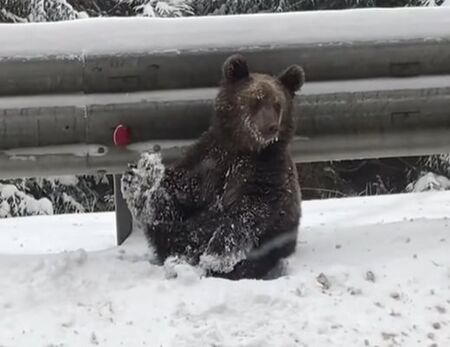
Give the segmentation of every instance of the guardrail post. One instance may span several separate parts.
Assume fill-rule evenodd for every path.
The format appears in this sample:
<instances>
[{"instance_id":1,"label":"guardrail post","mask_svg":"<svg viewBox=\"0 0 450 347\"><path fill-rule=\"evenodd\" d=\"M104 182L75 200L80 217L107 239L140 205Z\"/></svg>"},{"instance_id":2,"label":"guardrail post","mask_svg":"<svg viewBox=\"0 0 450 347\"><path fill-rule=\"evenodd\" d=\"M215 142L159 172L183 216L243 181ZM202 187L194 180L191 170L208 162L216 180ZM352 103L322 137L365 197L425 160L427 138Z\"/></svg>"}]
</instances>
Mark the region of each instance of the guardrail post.
<instances>
[{"instance_id":1,"label":"guardrail post","mask_svg":"<svg viewBox=\"0 0 450 347\"><path fill-rule=\"evenodd\" d=\"M117 245L120 245L131 235L133 223L131 214L124 199L122 195L121 188L121 175L117 173L114 177L114 188L115 204L116 226L116 239Z\"/></svg>"}]
</instances>

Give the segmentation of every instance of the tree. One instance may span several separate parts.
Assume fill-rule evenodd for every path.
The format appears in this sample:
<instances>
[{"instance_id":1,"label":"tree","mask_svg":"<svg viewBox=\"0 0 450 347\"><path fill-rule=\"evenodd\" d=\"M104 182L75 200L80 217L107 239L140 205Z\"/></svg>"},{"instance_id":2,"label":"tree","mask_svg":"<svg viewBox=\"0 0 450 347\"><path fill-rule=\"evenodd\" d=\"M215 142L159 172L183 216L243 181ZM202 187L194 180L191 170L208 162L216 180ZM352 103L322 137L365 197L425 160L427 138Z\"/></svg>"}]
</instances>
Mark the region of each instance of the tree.
<instances>
[{"instance_id":1,"label":"tree","mask_svg":"<svg viewBox=\"0 0 450 347\"><path fill-rule=\"evenodd\" d=\"M194 14L193 13L192 8L189 1L183 0L164 0L166 1L158 0L119 0L119 2L128 4L133 11L135 15L138 15L152 17L180 17Z\"/></svg>"},{"instance_id":2,"label":"tree","mask_svg":"<svg viewBox=\"0 0 450 347\"><path fill-rule=\"evenodd\" d=\"M240 14L264 12L286 12L293 11L316 10L344 9L351 8L378 7L394 7L420 5L422 0L325 0L323 1L309 0L221 0L211 1L206 0L193 2L196 15L225 14Z\"/></svg>"},{"instance_id":3,"label":"tree","mask_svg":"<svg viewBox=\"0 0 450 347\"><path fill-rule=\"evenodd\" d=\"M72 6L72 5L65 0L31 0L27 1L15 0L0 0L0 20L3 22L40 22L70 20L85 17L85 13L76 11Z\"/></svg>"},{"instance_id":4,"label":"tree","mask_svg":"<svg viewBox=\"0 0 450 347\"><path fill-rule=\"evenodd\" d=\"M162 17L177 17L190 15L194 15L191 3L194 0L27 0L0 0L0 22L40 22L70 20L92 16L139 16Z\"/></svg>"}]
</instances>

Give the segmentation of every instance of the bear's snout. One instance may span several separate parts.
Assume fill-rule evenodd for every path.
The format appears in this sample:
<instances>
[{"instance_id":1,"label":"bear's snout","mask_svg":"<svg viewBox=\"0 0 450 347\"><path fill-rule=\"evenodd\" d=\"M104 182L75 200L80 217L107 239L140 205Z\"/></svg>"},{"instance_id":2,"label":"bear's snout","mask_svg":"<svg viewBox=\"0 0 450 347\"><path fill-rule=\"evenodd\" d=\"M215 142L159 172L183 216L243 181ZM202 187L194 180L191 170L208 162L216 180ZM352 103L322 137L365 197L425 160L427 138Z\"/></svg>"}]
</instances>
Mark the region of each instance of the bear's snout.
<instances>
[{"instance_id":1,"label":"bear's snout","mask_svg":"<svg viewBox=\"0 0 450 347\"><path fill-rule=\"evenodd\" d=\"M267 127L264 132L264 135L268 137L272 137L276 135L277 134L279 130L278 123L274 122L275 123L269 124L268 123Z\"/></svg>"},{"instance_id":2,"label":"bear's snout","mask_svg":"<svg viewBox=\"0 0 450 347\"><path fill-rule=\"evenodd\" d=\"M260 110L259 119L259 129L261 133L266 139L270 139L278 134L280 126L280 118L278 114L273 107L269 106L265 106Z\"/></svg>"}]
</instances>

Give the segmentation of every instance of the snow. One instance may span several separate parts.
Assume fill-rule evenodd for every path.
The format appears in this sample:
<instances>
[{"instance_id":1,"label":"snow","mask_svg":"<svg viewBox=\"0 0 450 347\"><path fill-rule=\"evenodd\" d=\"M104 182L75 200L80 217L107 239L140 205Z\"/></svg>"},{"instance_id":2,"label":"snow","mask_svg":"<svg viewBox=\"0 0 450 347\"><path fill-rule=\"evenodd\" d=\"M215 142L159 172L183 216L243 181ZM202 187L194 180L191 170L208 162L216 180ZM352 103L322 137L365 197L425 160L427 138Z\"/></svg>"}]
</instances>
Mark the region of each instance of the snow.
<instances>
[{"instance_id":1,"label":"snow","mask_svg":"<svg viewBox=\"0 0 450 347\"><path fill-rule=\"evenodd\" d=\"M154 221L156 201L161 203L167 194L164 189L160 189L164 175L165 167L162 162L161 153L143 153L135 168L131 169L132 174L125 173L121 180L121 189L122 195L126 202L132 216L138 221L150 224ZM138 207L138 201L144 201L143 205Z\"/></svg>"},{"instance_id":2,"label":"snow","mask_svg":"<svg viewBox=\"0 0 450 347\"><path fill-rule=\"evenodd\" d=\"M439 88L450 88L450 75L441 75L439 76L426 76L414 77L392 78L376 78L368 79L344 80L321 82L309 82L305 84L301 91L301 95L331 94L336 93L353 93L379 91L408 90Z\"/></svg>"},{"instance_id":3,"label":"snow","mask_svg":"<svg viewBox=\"0 0 450 347\"><path fill-rule=\"evenodd\" d=\"M101 145L91 144L87 145L81 144L75 144L71 145L67 145L47 146L24 148L18 148L1 151L0 152L8 156L13 160L28 160L35 161L37 156L61 155L66 154L72 155L80 157L91 156L105 156L108 152L108 147Z\"/></svg>"},{"instance_id":4,"label":"snow","mask_svg":"<svg viewBox=\"0 0 450 347\"><path fill-rule=\"evenodd\" d=\"M0 219L14 216L19 214L22 215L53 215L53 207L51 201L46 198L41 198L37 200L34 198L19 190L13 185L0 183Z\"/></svg>"},{"instance_id":5,"label":"snow","mask_svg":"<svg viewBox=\"0 0 450 347\"><path fill-rule=\"evenodd\" d=\"M0 254L19 254L23 255L40 254L53 254L66 251L74 251L81 248L88 252L101 250L114 247L115 243L115 217L113 213L93 213L89 214L76 214L45 216L21 217L16 218L0 219ZM0 347L2 342L0 338Z\"/></svg>"},{"instance_id":6,"label":"snow","mask_svg":"<svg viewBox=\"0 0 450 347\"><path fill-rule=\"evenodd\" d=\"M16 57L59 56L82 60L88 55L146 53L150 50L154 53L170 53L177 54L183 51L199 51L207 47L211 50L246 48L271 47L275 41L279 45L307 44L311 43L324 44L332 42L355 42L404 40L430 38L448 38L450 25L450 9L446 7L426 7L428 8L374 9L300 12L296 13L193 17L189 18L116 18L82 19L74 21L53 23L2 24L0 28L0 58ZM264 35L260 35L259 28L263 28ZM321 30L315 30L319 24Z\"/></svg>"},{"instance_id":7,"label":"snow","mask_svg":"<svg viewBox=\"0 0 450 347\"><path fill-rule=\"evenodd\" d=\"M407 187L407 191L420 192L431 190L450 190L450 181L447 177L433 173L434 172L428 172L416 181L411 183Z\"/></svg>"},{"instance_id":8,"label":"snow","mask_svg":"<svg viewBox=\"0 0 450 347\"><path fill-rule=\"evenodd\" d=\"M0 221L0 320L0 345L7 347L18 346L225 346L318 346L432 346L448 346L450 341L450 192L428 192L398 195L305 202L298 252L289 259L286 268L287 275L268 281L231 281L200 277L196 269L180 263L167 263L165 267L151 265L143 236L138 231L121 247L113 247L114 215L110 213L79 215L28 217Z\"/></svg>"},{"instance_id":9,"label":"snow","mask_svg":"<svg viewBox=\"0 0 450 347\"><path fill-rule=\"evenodd\" d=\"M183 148L184 147L192 144L196 140L192 139L193 140L158 140L148 141L136 142L126 146L128 150L139 152L152 151L157 151L161 149Z\"/></svg>"},{"instance_id":10,"label":"snow","mask_svg":"<svg viewBox=\"0 0 450 347\"><path fill-rule=\"evenodd\" d=\"M437 4L438 0L427 0L429 1L425 1L425 6L435 7L440 5ZM441 2L440 6L448 6L450 7L450 0L443 0L445 1Z\"/></svg>"}]
</instances>

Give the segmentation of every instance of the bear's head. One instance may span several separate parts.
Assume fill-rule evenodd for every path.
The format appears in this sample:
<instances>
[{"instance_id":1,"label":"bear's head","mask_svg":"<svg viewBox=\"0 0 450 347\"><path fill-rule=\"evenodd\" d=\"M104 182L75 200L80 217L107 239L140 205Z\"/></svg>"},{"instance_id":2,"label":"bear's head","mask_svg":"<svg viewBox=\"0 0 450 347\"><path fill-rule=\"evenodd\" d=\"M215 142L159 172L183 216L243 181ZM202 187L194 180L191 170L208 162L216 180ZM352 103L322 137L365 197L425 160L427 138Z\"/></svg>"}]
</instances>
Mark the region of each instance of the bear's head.
<instances>
[{"instance_id":1,"label":"bear's head","mask_svg":"<svg viewBox=\"0 0 450 347\"><path fill-rule=\"evenodd\" d=\"M250 73L245 59L239 55L233 55L226 60L223 66L221 87L215 101L215 116L213 120L213 125L223 139L227 141L227 145L244 152L258 152L274 144L287 145L295 133L295 123L292 110L294 93L299 90L303 84L305 79L303 69L297 65L292 65L275 77L264 74Z\"/></svg>"}]
</instances>

